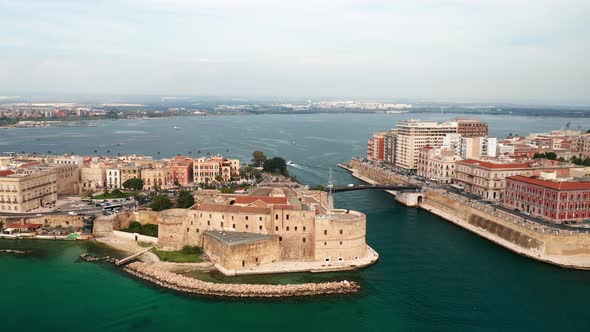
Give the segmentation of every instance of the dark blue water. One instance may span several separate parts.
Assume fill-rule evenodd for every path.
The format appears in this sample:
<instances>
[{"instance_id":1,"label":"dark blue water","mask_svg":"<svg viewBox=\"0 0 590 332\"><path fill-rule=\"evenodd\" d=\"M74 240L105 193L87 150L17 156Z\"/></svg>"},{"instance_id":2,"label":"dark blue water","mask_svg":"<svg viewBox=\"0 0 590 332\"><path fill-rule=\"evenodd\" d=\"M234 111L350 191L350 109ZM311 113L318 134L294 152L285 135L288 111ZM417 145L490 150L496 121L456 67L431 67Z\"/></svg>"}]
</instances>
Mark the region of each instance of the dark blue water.
<instances>
[{"instance_id":1,"label":"dark blue water","mask_svg":"<svg viewBox=\"0 0 590 332\"><path fill-rule=\"evenodd\" d=\"M233 331L237 330L332 331L587 331L590 321L590 272L566 270L537 262L516 255L423 211L396 204L391 196L381 192L352 192L336 194L337 207L360 210L367 214L367 242L382 255L378 264L359 271L340 274L261 277L249 282L266 281L273 282L345 279L360 281L362 288L361 294L307 299L235 300L185 296L156 288L134 279L107 265L78 263L78 255L86 250L102 252L108 249L88 243L39 241L0 241L0 248L31 249L33 254L24 258L0 253L1 331L157 331L200 330ZM67 152L90 153L96 149L103 153L139 153L166 156L200 152L223 153L246 160L252 150L263 150L268 155L280 155L305 167L290 170L302 183L326 183L330 166L334 168L334 178L339 184L356 181L335 167L336 163L364 153L367 138L372 131L393 127L396 121L408 115L266 115L246 116L98 122L99 127L0 130L0 143L5 151ZM500 135L557 129L570 120L561 118L490 117L482 117L490 123L492 134ZM589 120L576 119L585 128L590 126Z\"/></svg>"}]
</instances>

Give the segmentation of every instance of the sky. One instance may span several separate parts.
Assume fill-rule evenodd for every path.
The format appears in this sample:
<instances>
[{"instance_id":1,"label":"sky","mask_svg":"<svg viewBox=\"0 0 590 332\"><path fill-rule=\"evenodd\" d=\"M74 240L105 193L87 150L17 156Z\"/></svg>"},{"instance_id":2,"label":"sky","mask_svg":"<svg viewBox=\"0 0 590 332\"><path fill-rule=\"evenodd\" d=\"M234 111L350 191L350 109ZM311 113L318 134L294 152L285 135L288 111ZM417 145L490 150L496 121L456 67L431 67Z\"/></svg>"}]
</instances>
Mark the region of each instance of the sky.
<instances>
[{"instance_id":1,"label":"sky","mask_svg":"<svg viewBox=\"0 0 590 332\"><path fill-rule=\"evenodd\" d=\"M543 103L567 105L590 105L590 0L411 0L50 0L0 0L0 96L42 94L136 94L172 96L282 97L408 100L425 101Z\"/></svg>"}]
</instances>

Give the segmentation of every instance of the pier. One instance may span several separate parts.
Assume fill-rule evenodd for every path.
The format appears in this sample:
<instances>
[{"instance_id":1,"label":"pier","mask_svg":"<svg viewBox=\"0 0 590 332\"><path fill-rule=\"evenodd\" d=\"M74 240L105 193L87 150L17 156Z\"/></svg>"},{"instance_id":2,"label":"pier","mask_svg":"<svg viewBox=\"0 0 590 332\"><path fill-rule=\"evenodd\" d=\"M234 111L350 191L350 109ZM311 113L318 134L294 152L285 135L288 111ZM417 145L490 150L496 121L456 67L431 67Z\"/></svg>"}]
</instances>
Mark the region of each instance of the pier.
<instances>
[{"instance_id":1,"label":"pier","mask_svg":"<svg viewBox=\"0 0 590 332\"><path fill-rule=\"evenodd\" d=\"M115 264L116 266L120 266L137 258L143 254L147 252L152 250L155 247L153 246L152 246L148 248L132 255L122 259L116 261Z\"/></svg>"}]
</instances>

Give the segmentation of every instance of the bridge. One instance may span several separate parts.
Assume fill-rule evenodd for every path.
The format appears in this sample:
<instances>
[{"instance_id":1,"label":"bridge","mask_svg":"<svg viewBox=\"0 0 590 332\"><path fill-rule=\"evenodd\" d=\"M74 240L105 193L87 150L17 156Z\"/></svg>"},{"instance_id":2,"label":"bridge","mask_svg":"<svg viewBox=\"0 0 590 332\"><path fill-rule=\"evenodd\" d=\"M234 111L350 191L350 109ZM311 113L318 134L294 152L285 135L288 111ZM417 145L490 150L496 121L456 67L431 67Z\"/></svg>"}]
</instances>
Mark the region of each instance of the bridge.
<instances>
[{"instance_id":1,"label":"bridge","mask_svg":"<svg viewBox=\"0 0 590 332\"><path fill-rule=\"evenodd\" d=\"M382 185L360 184L356 184L352 186L348 185L334 185L330 188L329 186L324 187L324 191L333 193L353 191L364 190L380 190L402 192L420 192L422 187L411 185Z\"/></svg>"}]
</instances>

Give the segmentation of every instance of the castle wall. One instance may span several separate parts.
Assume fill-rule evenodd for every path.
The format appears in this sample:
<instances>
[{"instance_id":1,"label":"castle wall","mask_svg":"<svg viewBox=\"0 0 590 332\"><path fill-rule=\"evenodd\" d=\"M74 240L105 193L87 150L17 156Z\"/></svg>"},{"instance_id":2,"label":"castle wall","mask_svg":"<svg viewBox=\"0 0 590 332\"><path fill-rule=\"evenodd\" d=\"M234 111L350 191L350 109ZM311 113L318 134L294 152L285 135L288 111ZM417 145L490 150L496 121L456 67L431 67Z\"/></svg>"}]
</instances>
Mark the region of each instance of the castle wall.
<instances>
[{"instance_id":1,"label":"castle wall","mask_svg":"<svg viewBox=\"0 0 590 332\"><path fill-rule=\"evenodd\" d=\"M274 262L281 259L281 254L280 243L278 237L273 237L268 239L242 244L227 245L212 236L205 235L203 249L213 262L220 265L228 270L237 270Z\"/></svg>"},{"instance_id":2,"label":"castle wall","mask_svg":"<svg viewBox=\"0 0 590 332\"><path fill-rule=\"evenodd\" d=\"M339 210L331 217L327 216L316 219L315 242L315 261L353 261L365 256L367 248L365 237L366 233L366 217L364 214L354 211L347 212Z\"/></svg>"}]
</instances>

